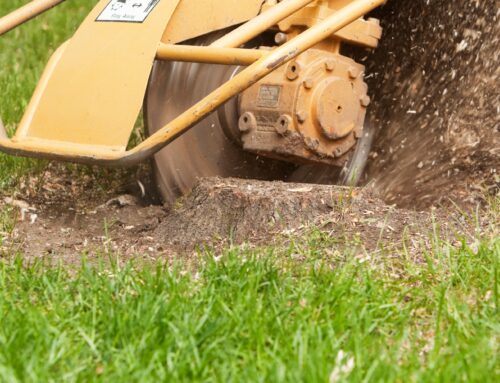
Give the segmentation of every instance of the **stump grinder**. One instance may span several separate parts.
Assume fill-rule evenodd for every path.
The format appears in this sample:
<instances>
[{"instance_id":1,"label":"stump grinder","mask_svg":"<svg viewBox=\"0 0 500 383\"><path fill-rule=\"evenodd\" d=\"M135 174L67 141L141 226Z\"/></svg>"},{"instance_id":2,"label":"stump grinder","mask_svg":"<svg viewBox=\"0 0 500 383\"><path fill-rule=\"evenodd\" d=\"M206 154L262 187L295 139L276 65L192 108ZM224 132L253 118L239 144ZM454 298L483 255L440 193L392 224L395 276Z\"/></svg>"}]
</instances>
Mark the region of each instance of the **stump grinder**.
<instances>
[{"instance_id":1,"label":"stump grinder","mask_svg":"<svg viewBox=\"0 0 500 383\"><path fill-rule=\"evenodd\" d=\"M189 191L198 177L213 176L300 181L314 179L314 174L327 175L336 183L354 183L362 171L370 147L371 129L364 121L370 101L364 77L365 67L342 53L345 44L372 49L377 47L382 31L379 21L366 15L383 4L383 0L100 0L73 36L52 55L14 136L10 139L0 123L0 150L15 155L108 166L131 166L148 159L153 158L160 191L167 203ZM0 19L0 36L64 1L65 0L36 0ZM130 138L141 112L148 137L135 147L130 147Z\"/></svg>"}]
</instances>

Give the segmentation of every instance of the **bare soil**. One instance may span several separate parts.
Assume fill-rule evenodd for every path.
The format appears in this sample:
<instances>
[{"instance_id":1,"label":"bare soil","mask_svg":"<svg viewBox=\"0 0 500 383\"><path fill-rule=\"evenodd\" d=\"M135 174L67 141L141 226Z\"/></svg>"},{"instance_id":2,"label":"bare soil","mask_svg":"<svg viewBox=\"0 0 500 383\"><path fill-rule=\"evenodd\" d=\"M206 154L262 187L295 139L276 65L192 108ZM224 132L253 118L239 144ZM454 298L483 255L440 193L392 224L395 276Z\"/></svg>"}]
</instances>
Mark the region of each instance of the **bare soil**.
<instances>
[{"instance_id":1,"label":"bare soil","mask_svg":"<svg viewBox=\"0 0 500 383\"><path fill-rule=\"evenodd\" d=\"M480 215L479 225L458 212L454 205L474 207L490 195L498 195L499 185L499 77L500 27L497 0L475 1L464 0L442 1L417 0L413 1L391 1L374 16L381 17L385 32L380 48L373 53L362 52L359 59L367 65L367 74L372 96L370 123L378 129L363 189L349 189L332 186L275 183L214 178L200 180L194 190L174 207L165 207L158 203L148 171L137 176L126 173L125 177L111 171L67 167L51 164L42 175L25 179L16 195L3 195L0 199L0 209L9 206L18 215L10 228L1 229L0 254L11 254L16 249L31 257L49 257L77 263L83 254L106 253L148 259L193 253L205 246L218 248L232 243L258 245L286 244L314 229L339 240L339 247L352 247L374 251L404 248L417 259L431 243L431 236L438 227L440 238L456 241L457 234L467 239L474 238L475 230L488 227L498 231L498 222L488 222L488 215Z\"/></svg>"},{"instance_id":2,"label":"bare soil","mask_svg":"<svg viewBox=\"0 0 500 383\"><path fill-rule=\"evenodd\" d=\"M180 254L188 258L206 247L217 250L232 244L246 244L250 246L286 245L291 241L305 239L312 230L321 232L338 243L338 249L357 249L361 252L398 251L404 248L414 259L420 259L423 250L431 248L432 234L437 229L441 238L456 242L458 234L468 240L474 238L474 227L462 215L441 210L419 212L401 209L386 204L369 189L214 178L202 179L190 194L171 207L151 203L146 180L140 182L145 185L146 195L140 187L118 182L115 188L99 190L98 186L107 181L109 174L79 177L57 165L51 165L42 176L44 180L32 179L16 195L4 198L0 205L11 206L17 217L13 230L2 234L4 238L0 253L9 254L20 252L28 259L41 258L70 263L80 263L82 256L119 255L122 260L131 259L147 260L173 258ZM492 224L483 220L482 225L486 227Z\"/></svg>"}]
</instances>

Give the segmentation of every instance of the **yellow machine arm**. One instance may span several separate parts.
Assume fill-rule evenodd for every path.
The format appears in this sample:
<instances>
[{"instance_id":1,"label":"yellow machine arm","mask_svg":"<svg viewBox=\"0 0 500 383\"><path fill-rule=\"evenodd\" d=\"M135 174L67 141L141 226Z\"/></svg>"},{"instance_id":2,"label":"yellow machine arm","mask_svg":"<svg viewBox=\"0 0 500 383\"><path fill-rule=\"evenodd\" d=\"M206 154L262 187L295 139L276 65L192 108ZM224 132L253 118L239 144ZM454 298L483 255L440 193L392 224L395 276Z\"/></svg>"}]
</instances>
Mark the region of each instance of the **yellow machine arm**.
<instances>
[{"instance_id":1,"label":"yellow machine arm","mask_svg":"<svg viewBox=\"0 0 500 383\"><path fill-rule=\"evenodd\" d=\"M9 140L0 125L0 150L16 155L57 159L82 163L121 166L133 165L151 156L234 96L248 88L272 72L332 35L339 32L375 8L383 4L386 0L297 0L269 1L265 11L261 12L261 0L244 1L236 0L135 0L101 0L71 39L56 51L48 64L15 135ZM127 150L128 141L141 108L154 59L248 65L247 68L133 149ZM321 1L341 4L337 10L284 44L270 51L242 49L238 47L312 3ZM0 20L0 35L64 0L39 0L32 3L33 8L19 11ZM246 22L209 47L194 47L175 44L193 37L238 24Z\"/></svg>"}]
</instances>

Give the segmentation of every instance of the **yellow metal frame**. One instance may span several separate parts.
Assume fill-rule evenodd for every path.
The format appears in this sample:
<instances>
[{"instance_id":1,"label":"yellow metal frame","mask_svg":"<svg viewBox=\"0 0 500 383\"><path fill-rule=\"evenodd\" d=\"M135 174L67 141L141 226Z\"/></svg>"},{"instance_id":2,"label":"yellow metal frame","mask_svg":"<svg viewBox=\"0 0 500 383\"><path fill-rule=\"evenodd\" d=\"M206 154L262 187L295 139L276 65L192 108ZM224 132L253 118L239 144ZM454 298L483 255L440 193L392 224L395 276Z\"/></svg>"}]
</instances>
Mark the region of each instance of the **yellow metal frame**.
<instances>
[{"instance_id":1,"label":"yellow metal frame","mask_svg":"<svg viewBox=\"0 0 500 383\"><path fill-rule=\"evenodd\" d=\"M6 33L24 23L54 7L65 1L66 0L35 0L18 9L6 16L0 19L0 36Z\"/></svg>"},{"instance_id":2,"label":"yellow metal frame","mask_svg":"<svg viewBox=\"0 0 500 383\"><path fill-rule=\"evenodd\" d=\"M227 65L250 65L264 56L267 52L263 50L228 48L222 48L211 46L208 47L198 46L166 44L160 43L156 56L158 60L172 61L191 62L205 63Z\"/></svg>"},{"instance_id":3,"label":"yellow metal frame","mask_svg":"<svg viewBox=\"0 0 500 383\"><path fill-rule=\"evenodd\" d=\"M3 138L0 131L0 150L11 154L62 160L90 164L99 164L113 166L128 166L136 164L148 158L160 150L227 101L251 86L270 73L384 3L386 0L354 0L318 24L313 26L283 45L271 51L260 51L240 49L234 49L313 1L305 0L285 0L235 30L209 47L191 47L160 44L157 53L157 58L169 60L197 61L224 64L251 64L247 68L151 136L131 150L121 150L105 146L85 145L38 139L26 139L18 142ZM52 59L57 62L57 57Z\"/></svg>"}]
</instances>

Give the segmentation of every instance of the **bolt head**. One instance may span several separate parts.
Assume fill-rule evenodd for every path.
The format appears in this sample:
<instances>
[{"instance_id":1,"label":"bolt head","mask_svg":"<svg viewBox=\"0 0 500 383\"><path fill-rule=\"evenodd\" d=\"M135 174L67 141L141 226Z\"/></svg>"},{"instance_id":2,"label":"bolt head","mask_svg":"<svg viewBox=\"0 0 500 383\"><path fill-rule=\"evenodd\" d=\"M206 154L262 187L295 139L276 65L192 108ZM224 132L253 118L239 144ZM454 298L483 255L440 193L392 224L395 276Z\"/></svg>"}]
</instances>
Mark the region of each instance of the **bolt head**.
<instances>
[{"instance_id":1,"label":"bolt head","mask_svg":"<svg viewBox=\"0 0 500 383\"><path fill-rule=\"evenodd\" d=\"M314 86L314 80L311 78L307 78L307 79L303 81L303 84L304 88L308 89L312 89Z\"/></svg>"},{"instance_id":2,"label":"bolt head","mask_svg":"<svg viewBox=\"0 0 500 383\"><path fill-rule=\"evenodd\" d=\"M335 157L341 157L343 154L342 149L339 147L335 149L333 154L334 154Z\"/></svg>"},{"instance_id":3,"label":"bolt head","mask_svg":"<svg viewBox=\"0 0 500 383\"><path fill-rule=\"evenodd\" d=\"M307 120L308 116L307 112L301 110L296 113L297 120L301 123L303 123Z\"/></svg>"},{"instance_id":4,"label":"bolt head","mask_svg":"<svg viewBox=\"0 0 500 383\"><path fill-rule=\"evenodd\" d=\"M368 107L369 106L371 102L371 98L367 95L363 95L365 96L362 96L360 101L362 106L364 107Z\"/></svg>"},{"instance_id":5,"label":"bolt head","mask_svg":"<svg viewBox=\"0 0 500 383\"><path fill-rule=\"evenodd\" d=\"M286 33L280 32L275 35L275 42L277 45L281 45L285 44L288 40L288 36Z\"/></svg>"},{"instance_id":6,"label":"bolt head","mask_svg":"<svg viewBox=\"0 0 500 383\"><path fill-rule=\"evenodd\" d=\"M361 71L358 68L354 67L350 67L348 71L349 77L354 80L355 79L357 79L360 75Z\"/></svg>"},{"instance_id":7,"label":"bolt head","mask_svg":"<svg viewBox=\"0 0 500 383\"><path fill-rule=\"evenodd\" d=\"M311 150L312 151L317 151L317 150L319 147L320 143L318 139L314 139L310 137L306 137L304 141L307 148Z\"/></svg>"},{"instance_id":8,"label":"bolt head","mask_svg":"<svg viewBox=\"0 0 500 383\"><path fill-rule=\"evenodd\" d=\"M362 126L358 126L354 131L354 137L357 139L363 138L364 130Z\"/></svg>"},{"instance_id":9,"label":"bolt head","mask_svg":"<svg viewBox=\"0 0 500 383\"><path fill-rule=\"evenodd\" d=\"M325 62L325 66L326 70L331 72L332 71L335 69L335 61L330 59Z\"/></svg>"}]
</instances>

